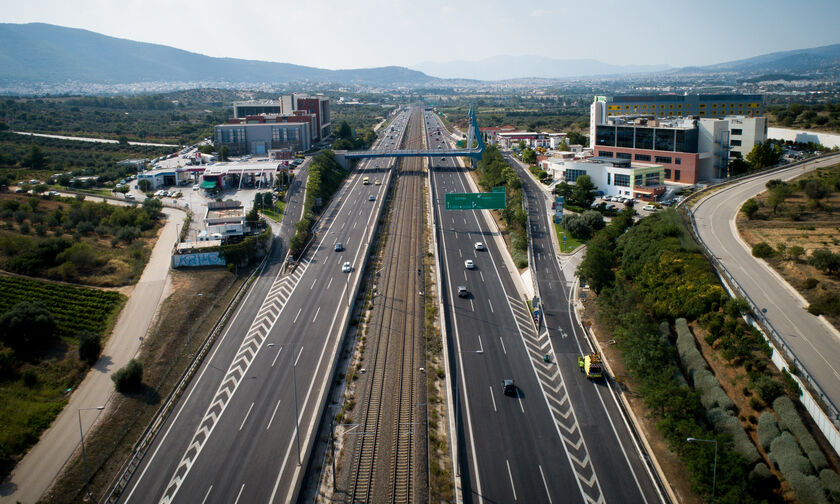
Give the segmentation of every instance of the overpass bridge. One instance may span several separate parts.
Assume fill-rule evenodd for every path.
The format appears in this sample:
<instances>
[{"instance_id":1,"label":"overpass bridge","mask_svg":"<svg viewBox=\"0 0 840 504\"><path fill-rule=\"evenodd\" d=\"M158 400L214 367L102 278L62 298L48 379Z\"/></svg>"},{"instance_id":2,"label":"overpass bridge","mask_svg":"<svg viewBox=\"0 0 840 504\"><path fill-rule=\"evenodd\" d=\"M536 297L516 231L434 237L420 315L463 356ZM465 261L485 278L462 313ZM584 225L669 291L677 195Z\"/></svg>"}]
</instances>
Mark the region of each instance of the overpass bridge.
<instances>
[{"instance_id":1,"label":"overpass bridge","mask_svg":"<svg viewBox=\"0 0 840 504\"><path fill-rule=\"evenodd\" d=\"M465 145L471 146L475 143L475 147L458 149L382 149L355 151L339 150L335 151L335 160L347 169L349 160L357 159L378 158L436 157L467 157L477 161L481 159L485 146L477 124L474 110L470 108L469 113L469 127Z\"/></svg>"}]
</instances>

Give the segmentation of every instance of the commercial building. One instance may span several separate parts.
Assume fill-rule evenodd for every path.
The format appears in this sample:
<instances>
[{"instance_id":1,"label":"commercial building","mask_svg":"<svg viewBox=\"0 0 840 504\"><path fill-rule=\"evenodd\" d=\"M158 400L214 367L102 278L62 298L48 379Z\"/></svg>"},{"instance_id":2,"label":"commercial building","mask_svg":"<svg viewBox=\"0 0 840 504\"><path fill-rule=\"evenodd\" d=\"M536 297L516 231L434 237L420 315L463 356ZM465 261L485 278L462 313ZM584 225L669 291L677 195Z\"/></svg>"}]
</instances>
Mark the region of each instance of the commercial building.
<instances>
[{"instance_id":1,"label":"commercial building","mask_svg":"<svg viewBox=\"0 0 840 504\"><path fill-rule=\"evenodd\" d=\"M606 158L614 158L643 163L652 163L664 166L664 180L685 184L694 184L700 180L726 177L730 158L746 156L756 143L763 142L767 137L767 120L763 117L726 117L721 119L703 118L653 119L645 117L619 116L609 118L602 124L594 125L591 140L595 156Z\"/></svg>"},{"instance_id":2,"label":"commercial building","mask_svg":"<svg viewBox=\"0 0 840 504\"><path fill-rule=\"evenodd\" d=\"M588 175L598 190L602 191L604 195L634 198L641 201L652 201L665 192L664 177L665 169L662 165L634 163L626 159L615 158L595 157L587 159L572 159L568 157L553 157L540 164L556 179L569 183L574 184L581 175Z\"/></svg>"},{"instance_id":3,"label":"commercial building","mask_svg":"<svg viewBox=\"0 0 840 504\"><path fill-rule=\"evenodd\" d=\"M286 161L274 162L263 160L261 161L235 162L221 162L208 167L203 174L201 188L209 191L222 190L226 188L239 189L243 187L273 188L278 171L288 169L285 165Z\"/></svg>"},{"instance_id":4,"label":"commercial building","mask_svg":"<svg viewBox=\"0 0 840 504\"><path fill-rule=\"evenodd\" d=\"M282 121L276 120L276 116L295 116L305 113L312 114L314 120L312 137L315 141L327 138L331 133L331 123L330 98L321 95L311 96L303 94L282 95L278 100L258 100L238 101L233 103L234 113L234 119L250 119L257 116L275 116L275 122L293 122L288 120Z\"/></svg>"},{"instance_id":5,"label":"commercial building","mask_svg":"<svg viewBox=\"0 0 840 504\"><path fill-rule=\"evenodd\" d=\"M184 167L169 169L139 173L137 177L138 183L142 180L148 180L152 190L167 186L189 185L193 179L192 172L197 170Z\"/></svg>"},{"instance_id":6,"label":"commercial building","mask_svg":"<svg viewBox=\"0 0 840 504\"><path fill-rule=\"evenodd\" d=\"M244 155L248 154L265 155L271 150L280 149L292 149L296 151L305 151L311 149L313 140L310 122L271 122L269 118L264 118L266 122L260 122L217 125L214 131L214 144L217 151L222 147L227 147L231 155Z\"/></svg>"}]
</instances>

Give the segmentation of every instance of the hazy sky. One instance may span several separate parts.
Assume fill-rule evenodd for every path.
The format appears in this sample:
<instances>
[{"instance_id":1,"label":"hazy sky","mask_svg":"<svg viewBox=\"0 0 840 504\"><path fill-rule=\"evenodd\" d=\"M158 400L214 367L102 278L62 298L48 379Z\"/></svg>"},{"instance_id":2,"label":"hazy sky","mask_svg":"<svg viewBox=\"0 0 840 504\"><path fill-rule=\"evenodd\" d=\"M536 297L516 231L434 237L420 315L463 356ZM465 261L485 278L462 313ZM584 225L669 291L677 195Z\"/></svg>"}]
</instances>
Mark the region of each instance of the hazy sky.
<instances>
[{"instance_id":1,"label":"hazy sky","mask_svg":"<svg viewBox=\"0 0 840 504\"><path fill-rule=\"evenodd\" d=\"M18 23L39 22L82 28L116 37L161 44L208 55L293 63L332 69L393 65L410 66L426 61L476 60L495 55L535 54L559 58L591 58L613 64L664 64L679 66L710 64L782 50L812 47L840 42L835 25L840 16L840 0L575 0L502 1L498 0L294 0L28 0L4 2L2 22Z\"/></svg>"}]
</instances>

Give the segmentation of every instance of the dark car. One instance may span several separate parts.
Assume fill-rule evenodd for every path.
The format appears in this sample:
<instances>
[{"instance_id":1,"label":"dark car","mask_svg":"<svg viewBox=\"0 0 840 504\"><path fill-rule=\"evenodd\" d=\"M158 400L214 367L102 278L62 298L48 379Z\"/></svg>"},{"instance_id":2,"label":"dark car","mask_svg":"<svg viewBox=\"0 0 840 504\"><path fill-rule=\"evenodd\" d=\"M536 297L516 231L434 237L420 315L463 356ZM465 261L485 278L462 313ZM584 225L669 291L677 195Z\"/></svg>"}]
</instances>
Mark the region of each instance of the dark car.
<instances>
[{"instance_id":1,"label":"dark car","mask_svg":"<svg viewBox=\"0 0 840 504\"><path fill-rule=\"evenodd\" d=\"M335 245L334 249L336 252L340 252L343 251L344 248L342 243L341 242L337 242Z\"/></svg>"},{"instance_id":2,"label":"dark car","mask_svg":"<svg viewBox=\"0 0 840 504\"><path fill-rule=\"evenodd\" d=\"M503 393L506 395L516 395L516 387L514 383L514 380L510 379L504 379L502 381Z\"/></svg>"}]
</instances>

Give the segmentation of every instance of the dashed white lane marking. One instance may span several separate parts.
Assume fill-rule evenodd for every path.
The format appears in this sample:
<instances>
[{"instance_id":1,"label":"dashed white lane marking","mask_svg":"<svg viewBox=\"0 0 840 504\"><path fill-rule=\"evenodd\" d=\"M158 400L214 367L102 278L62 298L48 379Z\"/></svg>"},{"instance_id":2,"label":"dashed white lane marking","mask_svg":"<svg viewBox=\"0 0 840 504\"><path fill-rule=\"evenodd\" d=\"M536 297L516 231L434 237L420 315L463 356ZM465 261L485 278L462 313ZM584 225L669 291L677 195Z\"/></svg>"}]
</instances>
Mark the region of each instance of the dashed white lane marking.
<instances>
[{"instance_id":1,"label":"dashed white lane marking","mask_svg":"<svg viewBox=\"0 0 840 504\"><path fill-rule=\"evenodd\" d=\"M515 500L516 502L517 498L515 487L512 476L512 473L510 467L509 461L506 459L506 464L510 480L511 486L511 487L513 494L514 502Z\"/></svg>"},{"instance_id":2,"label":"dashed white lane marking","mask_svg":"<svg viewBox=\"0 0 840 504\"><path fill-rule=\"evenodd\" d=\"M254 402L252 402L245 416L242 421L242 422L238 430L241 431L244 425L247 420L254 405Z\"/></svg>"}]
</instances>

